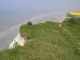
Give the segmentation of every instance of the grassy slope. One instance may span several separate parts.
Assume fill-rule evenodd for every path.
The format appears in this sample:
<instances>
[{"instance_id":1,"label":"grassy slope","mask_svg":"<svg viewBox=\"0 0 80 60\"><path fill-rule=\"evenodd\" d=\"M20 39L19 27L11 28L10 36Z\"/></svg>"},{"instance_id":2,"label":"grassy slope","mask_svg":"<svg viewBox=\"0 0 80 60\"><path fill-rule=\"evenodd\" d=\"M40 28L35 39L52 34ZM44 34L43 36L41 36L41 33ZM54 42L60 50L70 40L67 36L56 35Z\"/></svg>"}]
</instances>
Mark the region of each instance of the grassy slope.
<instances>
[{"instance_id":1,"label":"grassy slope","mask_svg":"<svg viewBox=\"0 0 80 60\"><path fill-rule=\"evenodd\" d=\"M76 25L68 23L63 23L63 27L59 27L58 24L58 23L51 22L47 22L44 24L39 24L30 26L25 24L26 25L22 25L20 29L22 33L23 32L27 33L27 37L25 38L30 38L25 45L25 47L21 47L19 46L11 50L5 50L1 52L0 53L0 60L80 60L80 55L77 53L79 53L78 49L80 48L79 41L80 43L80 26L78 25Z\"/></svg>"}]
</instances>

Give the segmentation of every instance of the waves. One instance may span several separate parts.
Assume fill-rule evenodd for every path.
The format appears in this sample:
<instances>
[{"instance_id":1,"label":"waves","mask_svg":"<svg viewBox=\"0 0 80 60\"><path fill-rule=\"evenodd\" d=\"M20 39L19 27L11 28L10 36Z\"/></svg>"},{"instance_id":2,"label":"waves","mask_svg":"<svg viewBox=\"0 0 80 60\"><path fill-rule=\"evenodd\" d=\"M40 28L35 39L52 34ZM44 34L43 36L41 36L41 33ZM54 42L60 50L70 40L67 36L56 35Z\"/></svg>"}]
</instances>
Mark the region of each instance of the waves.
<instances>
[{"instance_id":1,"label":"waves","mask_svg":"<svg viewBox=\"0 0 80 60\"><path fill-rule=\"evenodd\" d=\"M66 15L66 13L62 12L54 12L56 13L52 13L40 15L33 17L27 20L20 24L17 24L10 28L6 28L6 30L2 32L0 32L0 50L2 50L9 47L9 45L14 39L19 32L19 29L22 24L26 24L29 20L30 21L34 24L43 23L46 21L50 21L59 22L63 21Z\"/></svg>"},{"instance_id":2,"label":"waves","mask_svg":"<svg viewBox=\"0 0 80 60\"><path fill-rule=\"evenodd\" d=\"M62 10L62 12L55 12L55 13L43 14L43 15L39 15L31 18L31 19L25 21L26 21L20 24L18 24L10 28L7 28L7 30L6 31L0 33L0 38L9 33L13 32L14 30L19 29L19 27L23 24L27 23L28 21L31 21L33 24L44 23L45 21L54 21L54 22L59 22L61 20L61 17L62 15L65 15ZM63 14L62 13L63 13Z\"/></svg>"}]
</instances>

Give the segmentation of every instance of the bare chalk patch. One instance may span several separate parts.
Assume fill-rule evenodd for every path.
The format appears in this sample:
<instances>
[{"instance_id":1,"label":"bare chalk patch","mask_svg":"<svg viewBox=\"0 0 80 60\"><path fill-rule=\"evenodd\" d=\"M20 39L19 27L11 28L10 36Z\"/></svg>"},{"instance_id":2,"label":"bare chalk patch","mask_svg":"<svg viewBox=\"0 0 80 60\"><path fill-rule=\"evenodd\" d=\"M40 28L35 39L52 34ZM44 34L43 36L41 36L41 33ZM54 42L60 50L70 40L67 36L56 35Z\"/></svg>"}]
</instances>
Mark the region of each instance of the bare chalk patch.
<instances>
[{"instance_id":1,"label":"bare chalk patch","mask_svg":"<svg viewBox=\"0 0 80 60\"><path fill-rule=\"evenodd\" d=\"M17 44L21 46L24 46L25 41L24 37L21 36L19 32L18 34L13 41L9 46L9 49L11 49L15 47L16 45Z\"/></svg>"}]
</instances>

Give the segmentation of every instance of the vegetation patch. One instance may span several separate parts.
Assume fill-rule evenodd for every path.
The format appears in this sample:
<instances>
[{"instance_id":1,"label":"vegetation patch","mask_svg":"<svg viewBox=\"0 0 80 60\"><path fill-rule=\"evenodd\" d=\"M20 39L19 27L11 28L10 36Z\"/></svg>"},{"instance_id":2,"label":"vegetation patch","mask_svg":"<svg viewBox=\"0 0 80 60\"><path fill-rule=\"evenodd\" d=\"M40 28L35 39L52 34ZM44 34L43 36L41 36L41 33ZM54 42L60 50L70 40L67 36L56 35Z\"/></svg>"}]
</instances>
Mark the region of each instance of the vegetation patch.
<instances>
[{"instance_id":1,"label":"vegetation patch","mask_svg":"<svg viewBox=\"0 0 80 60\"><path fill-rule=\"evenodd\" d=\"M30 21L26 24L28 25L32 25L32 22Z\"/></svg>"},{"instance_id":2,"label":"vegetation patch","mask_svg":"<svg viewBox=\"0 0 80 60\"><path fill-rule=\"evenodd\" d=\"M38 24L30 26L30 25L25 24L20 27L20 32L23 32L23 34L26 34L26 39L29 38L31 38L27 41L29 42L26 42L24 47L17 46L16 48L9 50L5 50L0 52L0 60L80 60L80 53L79 55L80 51L79 49L80 47L80 43L79 45L80 41L80 26L76 24L68 23L70 22L64 23L62 23L62 27L59 27L59 23L51 22L47 22L43 24Z\"/></svg>"},{"instance_id":3,"label":"vegetation patch","mask_svg":"<svg viewBox=\"0 0 80 60\"><path fill-rule=\"evenodd\" d=\"M62 22L66 22L76 24L80 24L80 20L79 22L77 19L73 17L71 18L66 19Z\"/></svg>"}]
</instances>

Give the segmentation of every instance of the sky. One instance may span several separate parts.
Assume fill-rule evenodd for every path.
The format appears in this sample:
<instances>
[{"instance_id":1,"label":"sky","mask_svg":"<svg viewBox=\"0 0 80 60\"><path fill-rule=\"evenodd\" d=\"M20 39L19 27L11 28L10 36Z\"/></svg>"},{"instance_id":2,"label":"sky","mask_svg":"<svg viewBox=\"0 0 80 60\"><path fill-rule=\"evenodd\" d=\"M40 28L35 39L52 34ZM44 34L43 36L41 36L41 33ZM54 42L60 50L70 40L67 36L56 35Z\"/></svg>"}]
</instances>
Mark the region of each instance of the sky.
<instances>
[{"instance_id":1,"label":"sky","mask_svg":"<svg viewBox=\"0 0 80 60\"><path fill-rule=\"evenodd\" d=\"M80 0L0 0L0 10L54 10L67 11L80 11Z\"/></svg>"}]
</instances>

